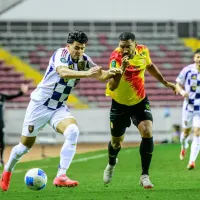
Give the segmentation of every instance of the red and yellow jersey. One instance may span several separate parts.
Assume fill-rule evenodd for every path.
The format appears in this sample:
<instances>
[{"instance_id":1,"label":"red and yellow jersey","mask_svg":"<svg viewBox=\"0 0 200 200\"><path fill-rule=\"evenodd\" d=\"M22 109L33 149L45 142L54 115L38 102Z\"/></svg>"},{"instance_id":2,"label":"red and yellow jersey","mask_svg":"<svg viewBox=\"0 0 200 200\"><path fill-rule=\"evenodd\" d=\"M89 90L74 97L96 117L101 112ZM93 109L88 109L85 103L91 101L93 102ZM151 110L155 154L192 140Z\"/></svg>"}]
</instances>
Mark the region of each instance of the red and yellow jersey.
<instances>
[{"instance_id":1,"label":"red and yellow jersey","mask_svg":"<svg viewBox=\"0 0 200 200\"><path fill-rule=\"evenodd\" d=\"M145 95L144 83L145 81L144 74L147 66L151 65L152 62L150 57L148 48L146 46L142 45L137 45L133 58L129 59L129 65L122 76L121 80L118 87L113 91L110 90L107 83L106 94L106 96L109 96L117 102L128 106L134 105L138 103L144 99L146 94ZM111 54L109 62L110 68L114 67L119 68L121 67L122 57L119 46Z\"/></svg>"}]
</instances>

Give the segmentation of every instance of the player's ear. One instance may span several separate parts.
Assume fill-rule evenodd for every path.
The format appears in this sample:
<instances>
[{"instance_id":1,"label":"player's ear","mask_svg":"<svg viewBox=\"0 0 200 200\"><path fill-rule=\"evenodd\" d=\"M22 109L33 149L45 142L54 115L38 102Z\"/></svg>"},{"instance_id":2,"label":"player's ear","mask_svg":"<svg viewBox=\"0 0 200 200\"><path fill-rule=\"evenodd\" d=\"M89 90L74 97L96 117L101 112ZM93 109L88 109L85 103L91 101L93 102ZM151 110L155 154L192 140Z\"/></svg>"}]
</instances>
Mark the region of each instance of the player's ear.
<instances>
[{"instance_id":1,"label":"player's ear","mask_svg":"<svg viewBox=\"0 0 200 200\"><path fill-rule=\"evenodd\" d=\"M135 47L137 47L137 44L135 40Z\"/></svg>"}]
</instances>

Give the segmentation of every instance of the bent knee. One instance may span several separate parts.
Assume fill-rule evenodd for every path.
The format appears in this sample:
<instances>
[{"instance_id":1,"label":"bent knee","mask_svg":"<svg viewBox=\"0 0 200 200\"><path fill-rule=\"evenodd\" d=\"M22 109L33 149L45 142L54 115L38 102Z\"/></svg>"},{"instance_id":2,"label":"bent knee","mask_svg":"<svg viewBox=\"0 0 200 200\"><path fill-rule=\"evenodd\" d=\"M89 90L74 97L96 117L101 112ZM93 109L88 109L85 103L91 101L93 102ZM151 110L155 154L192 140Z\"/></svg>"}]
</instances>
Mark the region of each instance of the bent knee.
<instances>
[{"instance_id":1,"label":"bent knee","mask_svg":"<svg viewBox=\"0 0 200 200\"><path fill-rule=\"evenodd\" d=\"M77 125L75 124L71 124L65 129L64 133L64 137L69 140L73 143L76 144L78 140L79 133L79 129Z\"/></svg>"},{"instance_id":2,"label":"bent knee","mask_svg":"<svg viewBox=\"0 0 200 200\"><path fill-rule=\"evenodd\" d=\"M142 137L147 138L151 138L152 136L152 131L150 127L145 126L142 131L141 134Z\"/></svg>"},{"instance_id":3,"label":"bent knee","mask_svg":"<svg viewBox=\"0 0 200 200\"><path fill-rule=\"evenodd\" d=\"M121 147L124 139L124 136L120 136L122 137L120 137L115 138L117 137L113 138L112 137L111 144L114 149L117 149Z\"/></svg>"}]
</instances>

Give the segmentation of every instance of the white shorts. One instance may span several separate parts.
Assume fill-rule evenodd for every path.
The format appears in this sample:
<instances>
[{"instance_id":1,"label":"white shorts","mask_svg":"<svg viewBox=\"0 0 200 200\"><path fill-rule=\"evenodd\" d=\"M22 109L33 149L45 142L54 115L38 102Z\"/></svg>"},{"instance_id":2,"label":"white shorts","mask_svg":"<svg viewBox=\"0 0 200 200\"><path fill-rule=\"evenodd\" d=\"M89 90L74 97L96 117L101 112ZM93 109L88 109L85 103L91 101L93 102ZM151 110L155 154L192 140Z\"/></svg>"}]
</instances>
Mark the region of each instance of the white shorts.
<instances>
[{"instance_id":1,"label":"white shorts","mask_svg":"<svg viewBox=\"0 0 200 200\"><path fill-rule=\"evenodd\" d=\"M50 109L43 105L39 102L32 100L31 100L27 108L25 116L23 125L22 134L24 136L30 137L34 137L37 136L38 132L44 128L47 123L56 131L56 126L57 128L58 123L64 119L69 118L74 118L71 114L67 106L63 106L56 110L54 110Z\"/></svg>"},{"instance_id":2,"label":"white shorts","mask_svg":"<svg viewBox=\"0 0 200 200\"><path fill-rule=\"evenodd\" d=\"M183 109L182 112L182 127L185 128L190 128L194 127L196 128L200 128L200 113L198 112L190 112L186 110Z\"/></svg>"}]
</instances>

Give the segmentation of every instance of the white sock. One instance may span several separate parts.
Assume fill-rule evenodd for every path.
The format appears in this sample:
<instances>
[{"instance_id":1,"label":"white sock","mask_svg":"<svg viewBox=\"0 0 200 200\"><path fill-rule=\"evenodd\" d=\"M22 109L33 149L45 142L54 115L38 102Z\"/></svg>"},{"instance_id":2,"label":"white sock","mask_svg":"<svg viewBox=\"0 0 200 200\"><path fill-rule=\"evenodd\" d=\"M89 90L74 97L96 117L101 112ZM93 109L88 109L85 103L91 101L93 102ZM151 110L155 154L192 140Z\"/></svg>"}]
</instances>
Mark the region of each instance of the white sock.
<instances>
[{"instance_id":1,"label":"white sock","mask_svg":"<svg viewBox=\"0 0 200 200\"><path fill-rule=\"evenodd\" d=\"M66 174L66 172L70 165L72 161L76 151L76 146L78 138L79 132L78 126L74 124L72 124L68 126L64 132L64 134L65 138L66 138L61 150L60 155L60 165L58 170L57 177L61 176L62 175Z\"/></svg>"},{"instance_id":2,"label":"white sock","mask_svg":"<svg viewBox=\"0 0 200 200\"><path fill-rule=\"evenodd\" d=\"M189 146L189 142L188 144L189 138L189 134L186 138L184 135L184 132L182 132L180 136L180 141L182 150L183 149L187 149Z\"/></svg>"},{"instance_id":3,"label":"white sock","mask_svg":"<svg viewBox=\"0 0 200 200\"><path fill-rule=\"evenodd\" d=\"M194 162L195 162L199 152L200 148L200 137L198 136L193 136L193 141L192 142L190 156L189 163Z\"/></svg>"},{"instance_id":4,"label":"white sock","mask_svg":"<svg viewBox=\"0 0 200 200\"><path fill-rule=\"evenodd\" d=\"M12 172L13 171L15 166L17 163L25 153L29 152L30 149L21 143L19 143L19 144L15 146L12 148L8 162L6 164L4 169L9 172Z\"/></svg>"}]
</instances>

